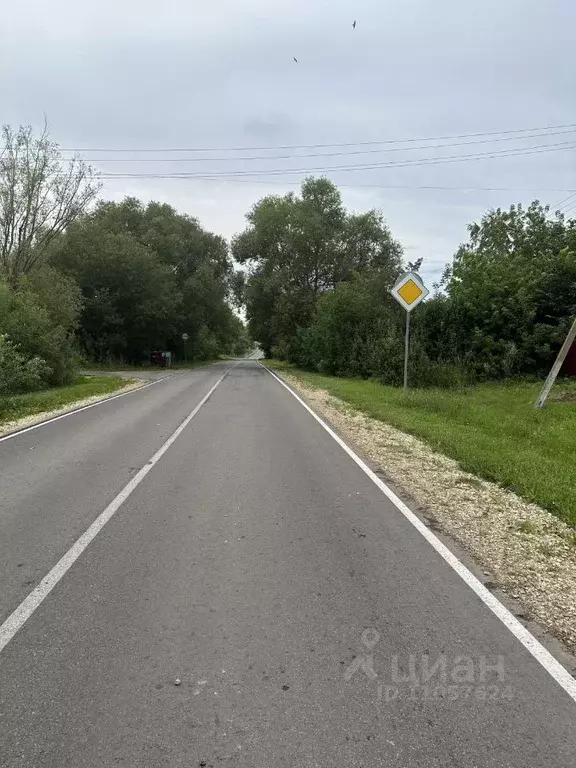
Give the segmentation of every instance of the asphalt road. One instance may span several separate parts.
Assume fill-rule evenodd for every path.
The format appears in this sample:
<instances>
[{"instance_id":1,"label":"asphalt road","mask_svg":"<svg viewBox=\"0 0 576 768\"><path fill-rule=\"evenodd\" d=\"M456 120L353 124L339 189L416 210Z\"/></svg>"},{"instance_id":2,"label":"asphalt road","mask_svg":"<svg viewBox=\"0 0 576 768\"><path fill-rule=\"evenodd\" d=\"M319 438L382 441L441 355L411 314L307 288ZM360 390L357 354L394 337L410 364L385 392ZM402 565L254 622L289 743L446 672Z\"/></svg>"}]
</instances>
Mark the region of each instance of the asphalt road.
<instances>
[{"instance_id":1,"label":"asphalt road","mask_svg":"<svg viewBox=\"0 0 576 768\"><path fill-rule=\"evenodd\" d=\"M149 472L0 653L0 765L5 768L163 767L330 768L375 767L422 768L565 768L576 765L576 706L567 694L421 536L311 415L255 361L236 365L161 457L147 464L222 375L228 364L186 372L0 443L0 625L10 615L143 466Z\"/></svg>"}]
</instances>

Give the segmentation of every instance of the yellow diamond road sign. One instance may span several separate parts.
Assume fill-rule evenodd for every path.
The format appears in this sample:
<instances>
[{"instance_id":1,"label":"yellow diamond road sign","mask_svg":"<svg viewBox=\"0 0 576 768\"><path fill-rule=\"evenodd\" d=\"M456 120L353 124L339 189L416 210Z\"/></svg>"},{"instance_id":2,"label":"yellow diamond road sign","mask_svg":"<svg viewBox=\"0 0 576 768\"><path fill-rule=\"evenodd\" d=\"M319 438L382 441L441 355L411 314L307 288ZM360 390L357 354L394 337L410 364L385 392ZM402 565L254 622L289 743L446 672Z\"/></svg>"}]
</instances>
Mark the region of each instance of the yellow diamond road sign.
<instances>
[{"instance_id":1,"label":"yellow diamond road sign","mask_svg":"<svg viewBox=\"0 0 576 768\"><path fill-rule=\"evenodd\" d=\"M416 273L406 273L400 277L394 286L391 290L392 294L403 307L409 312L421 302L429 293L428 289L424 285L419 277Z\"/></svg>"}]
</instances>

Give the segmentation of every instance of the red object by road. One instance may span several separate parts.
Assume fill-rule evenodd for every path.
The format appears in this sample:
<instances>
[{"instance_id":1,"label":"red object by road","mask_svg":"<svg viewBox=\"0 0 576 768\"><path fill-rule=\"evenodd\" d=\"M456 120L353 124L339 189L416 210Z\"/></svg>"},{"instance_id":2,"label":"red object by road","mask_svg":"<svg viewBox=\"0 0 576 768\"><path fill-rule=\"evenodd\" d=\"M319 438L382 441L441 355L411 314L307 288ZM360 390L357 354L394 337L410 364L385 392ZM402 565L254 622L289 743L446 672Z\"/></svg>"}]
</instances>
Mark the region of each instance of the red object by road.
<instances>
[{"instance_id":1,"label":"red object by road","mask_svg":"<svg viewBox=\"0 0 576 768\"><path fill-rule=\"evenodd\" d=\"M158 351L153 351L150 355L150 364L154 366L166 367L167 363L166 356L162 352Z\"/></svg>"}]
</instances>

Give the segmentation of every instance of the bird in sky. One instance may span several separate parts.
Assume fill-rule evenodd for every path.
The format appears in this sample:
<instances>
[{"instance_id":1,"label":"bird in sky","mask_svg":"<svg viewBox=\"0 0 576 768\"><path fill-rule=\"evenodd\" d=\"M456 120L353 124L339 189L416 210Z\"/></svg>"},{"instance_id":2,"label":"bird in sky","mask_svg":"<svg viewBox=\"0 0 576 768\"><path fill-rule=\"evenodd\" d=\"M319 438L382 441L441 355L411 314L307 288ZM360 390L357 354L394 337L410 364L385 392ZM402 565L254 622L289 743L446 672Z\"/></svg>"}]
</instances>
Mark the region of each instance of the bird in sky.
<instances>
[{"instance_id":1,"label":"bird in sky","mask_svg":"<svg viewBox=\"0 0 576 768\"><path fill-rule=\"evenodd\" d=\"M297 63L298 63L298 61L296 57L293 57L293 61Z\"/></svg>"},{"instance_id":2,"label":"bird in sky","mask_svg":"<svg viewBox=\"0 0 576 768\"><path fill-rule=\"evenodd\" d=\"M354 30L356 27L356 25L357 23L355 19L352 26Z\"/></svg>"}]
</instances>

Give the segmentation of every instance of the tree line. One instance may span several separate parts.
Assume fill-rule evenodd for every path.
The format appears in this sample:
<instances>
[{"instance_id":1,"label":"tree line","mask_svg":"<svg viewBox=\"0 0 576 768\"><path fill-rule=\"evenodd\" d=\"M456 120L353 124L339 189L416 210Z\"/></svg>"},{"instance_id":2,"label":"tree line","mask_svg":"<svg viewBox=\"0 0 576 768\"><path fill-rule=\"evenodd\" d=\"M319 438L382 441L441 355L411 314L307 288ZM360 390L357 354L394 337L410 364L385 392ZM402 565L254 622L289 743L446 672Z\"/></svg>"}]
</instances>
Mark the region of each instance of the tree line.
<instances>
[{"instance_id":1,"label":"tree line","mask_svg":"<svg viewBox=\"0 0 576 768\"><path fill-rule=\"evenodd\" d=\"M394 239L380 212L374 210L358 215L345 211L338 188L326 178L309 178L303 183L299 194L263 197L247 214L247 227L232 243L233 256L248 268L244 292L250 332L268 354L310 369L337 375L372 377L396 386L402 379L404 312L388 292L402 271L420 269L421 261L404 263L401 244ZM458 249L431 298L414 311L410 363L411 380L419 386L451 386L471 381L547 372L576 312L576 223L536 201L529 206L512 205L509 210L493 209L468 227L468 240Z\"/></svg>"},{"instance_id":2,"label":"tree line","mask_svg":"<svg viewBox=\"0 0 576 768\"><path fill-rule=\"evenodd\" d=\"M71 382L80 363L145 362L150 351L160 348L183 356L182 334L186 334L189 359L210 359L222 354L242 354L255 339L266 353L329 374L372 377L396 386L402 379L404 312L388 292L402 271L421 268L421 261L405 263L401 244L394 238L380 210L356 214L345 210L339 189L327 178L307 178L298 193L265 196L248 211L246 228L228 244L221 236L204 230L197 220L164 204L128 198L120 202L98 200L100 189L96 175L80 156L65 161L46 129L36 137L30 128L3 128L0 142L0 395ZM576 222L536 202L492 210L468 227L468 240L457 249L433 295L413 312L410 375L413 384L451 386L467 381L544 373L548 369L576 311ZM234 311L244 304L249 330Z\"/></svg>"},{"instance_id":3,"label":"tree line","mask_svg":"<svg viewBox=\"0 0 576 768\"><path fill-rule=\"evenodd\" d=\"M64 161L58 147L50 138L47 128L37 137L28 126L13 129L6 125L1 133L0 166L0 394L21 392L72 382L80 362L142 363L153 349L170 350L182 358L184 351L183 333L188 335L186 351L189 359L210 359L222 354L242 354L250 343L243 323L235 312L237 278L225 239L204 229L195 218L176 212L171 206L153 202L147 204L130 197L121 202L97 201L101 186L91 168L79 157Z\"/></svg>"}]
</instances>

